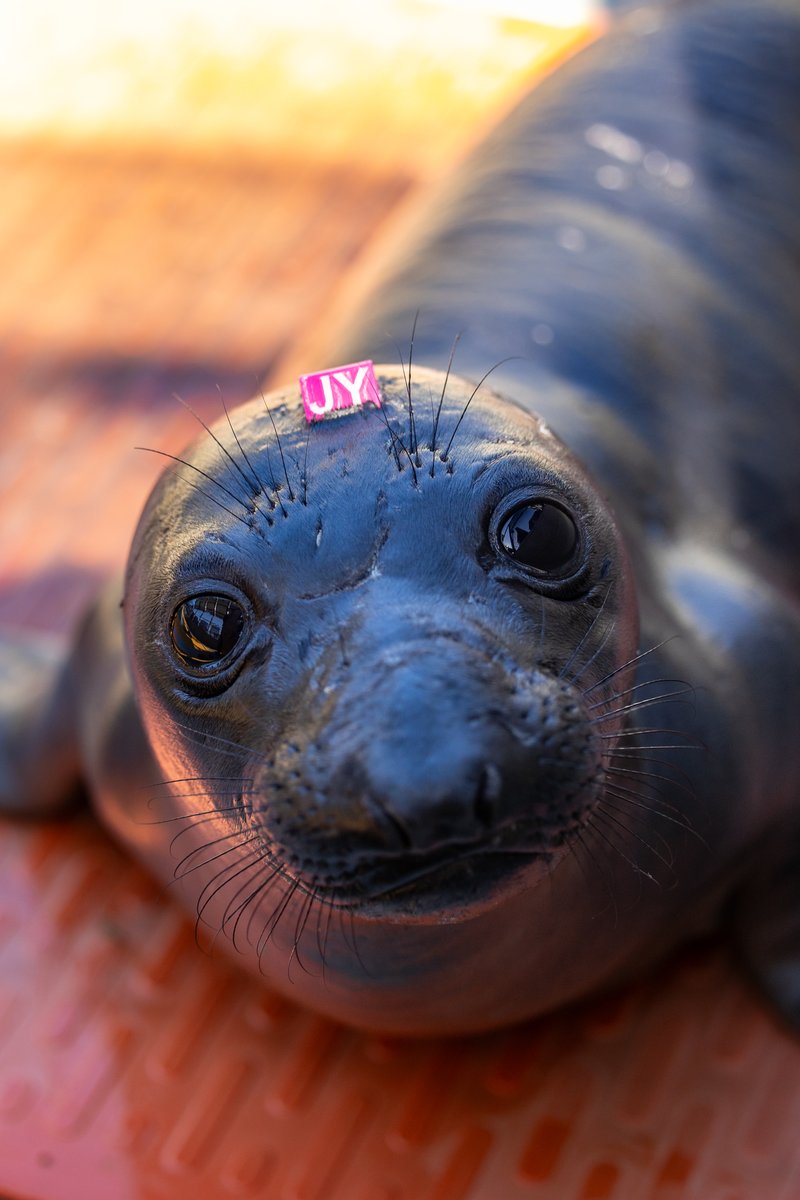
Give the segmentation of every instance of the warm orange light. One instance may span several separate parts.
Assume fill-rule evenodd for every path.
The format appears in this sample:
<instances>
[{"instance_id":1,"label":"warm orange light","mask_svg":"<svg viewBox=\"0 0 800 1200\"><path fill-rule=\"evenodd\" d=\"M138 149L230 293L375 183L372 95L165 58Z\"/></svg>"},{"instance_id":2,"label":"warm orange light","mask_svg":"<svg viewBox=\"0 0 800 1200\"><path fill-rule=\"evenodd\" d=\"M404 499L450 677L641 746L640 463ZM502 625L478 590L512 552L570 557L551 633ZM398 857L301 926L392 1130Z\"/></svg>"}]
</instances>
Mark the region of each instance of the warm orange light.
<instances>
[{"instance_id":1,"label":"warm orange light","mask_svg":"<svg viewBox=\"0 0 800 1200\"><path fill-rule=\"evenodd\" d=\"M0 15L0 134L81 137L274 151L290 145L318 158L341 158L344 148L359 143L379 155L389 126L395 151L403 146L434 168L440 148L435 132L419 147L419 130L436 110L438 122L448 121L447 146L453 146L453 124L470 130L544 58L558 52L587 20L592 0L352 0L338 6L326 0L254 1L245 0L137 0L136 4L101 5L95 0L28 0L27 5L7 6Z\"/></svg>"}]
</instances>

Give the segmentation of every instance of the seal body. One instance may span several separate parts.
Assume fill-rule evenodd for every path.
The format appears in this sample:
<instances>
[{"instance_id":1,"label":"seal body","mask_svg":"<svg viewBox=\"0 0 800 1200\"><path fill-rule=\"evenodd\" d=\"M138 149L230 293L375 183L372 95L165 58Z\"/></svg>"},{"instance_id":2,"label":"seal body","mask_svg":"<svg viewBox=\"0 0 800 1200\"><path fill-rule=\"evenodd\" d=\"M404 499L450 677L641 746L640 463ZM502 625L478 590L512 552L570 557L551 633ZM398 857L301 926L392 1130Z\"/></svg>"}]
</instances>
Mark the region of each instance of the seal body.
<instances>
[{"instance_id":1,"label":"seal body","mask_svg":"<svg viewBox=\"0 0 800 1200\"><path fill-rule=\"evenodd\" d=\"M800 753L795 744L800 683L800 494L798 186L800 15L794 5L719 3L640 11L530 95L465 165L365 305L334 334L327 362L383 358L385 329L407 342L406 362L376 369L383 406L307 427L293 387L224 418L157 486L140 521L126 572L123 628L111 593L87 618L66 664L7 717L5 795L38 794L52 808L83 773L103 820L162 878L173 882L199 923L255 973L306 1003L350 1023L403 1033L462 1032L518 1021L631 976L680 941L728 920L745 962L786 1018L800 1022ZM43 744L58 747L58 787L44 786L36 770Z\"/></svg>"}]
</instances>

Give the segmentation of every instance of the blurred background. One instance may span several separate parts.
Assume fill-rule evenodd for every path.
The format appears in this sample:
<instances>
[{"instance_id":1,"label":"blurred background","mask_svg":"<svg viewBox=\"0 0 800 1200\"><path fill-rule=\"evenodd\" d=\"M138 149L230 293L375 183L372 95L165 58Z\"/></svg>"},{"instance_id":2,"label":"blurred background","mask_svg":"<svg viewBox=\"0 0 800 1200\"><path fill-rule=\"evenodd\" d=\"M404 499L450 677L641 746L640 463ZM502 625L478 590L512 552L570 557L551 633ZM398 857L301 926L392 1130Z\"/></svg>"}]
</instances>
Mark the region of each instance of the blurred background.
<instances>
[{"instance_id":1,"label":"blurred background","mask_svg":"<svg viewBox=\"0 0 800 1200\"><path fill-rule=\"evenodd\" d=\"M66 7L51 0L30 0L24 5L4 5L0 14L0 132L187 149L203 153L300 153L329 160L352 155L356 144L383 169L405 156L412 171L434 169L441 153L529 72L554 30L586 25L593 17L593 0L349 0L336 6L323 0L256 3L251 0L153 0L105 6L93 0L75 0Z\"/></svg>"}]
</instances>

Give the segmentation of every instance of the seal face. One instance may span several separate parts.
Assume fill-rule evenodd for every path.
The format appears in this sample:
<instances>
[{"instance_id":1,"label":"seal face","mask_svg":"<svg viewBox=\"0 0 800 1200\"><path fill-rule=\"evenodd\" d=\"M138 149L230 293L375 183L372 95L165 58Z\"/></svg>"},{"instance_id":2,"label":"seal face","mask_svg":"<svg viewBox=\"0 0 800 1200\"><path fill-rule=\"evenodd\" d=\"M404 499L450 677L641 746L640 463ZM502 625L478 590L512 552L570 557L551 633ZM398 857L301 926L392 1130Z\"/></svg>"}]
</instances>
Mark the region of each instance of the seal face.
<instances>
[{"instance_id":1,"label":"seal face","mask_svg":"<svg viewBox=\"0 0 800 1200\"><path fill-rule=\"evenodd\" d=\"M611 514L584 472L539 420L499 397L426 369L414 373L413 395L396 369L377 369L385 406L308 429L293 395L270 402L274 434L259 403L237 411L235 427L222 424L155 488L133 543L125 596L128 653L145 727L177 810L185 816L177 874L193 885L199 914L213 913L220 932L280 987L287 955L275 949L279 930L331 981L363 991L365 968L358 958L390 949L396 925L468 923L548 876L593 819L625 724L624 697L639 632L627 558ZM371 926L371 951L332 935L342 916ZM442 404L424 423L430 396L443 394Z\"/></svg>"}]
</instances>

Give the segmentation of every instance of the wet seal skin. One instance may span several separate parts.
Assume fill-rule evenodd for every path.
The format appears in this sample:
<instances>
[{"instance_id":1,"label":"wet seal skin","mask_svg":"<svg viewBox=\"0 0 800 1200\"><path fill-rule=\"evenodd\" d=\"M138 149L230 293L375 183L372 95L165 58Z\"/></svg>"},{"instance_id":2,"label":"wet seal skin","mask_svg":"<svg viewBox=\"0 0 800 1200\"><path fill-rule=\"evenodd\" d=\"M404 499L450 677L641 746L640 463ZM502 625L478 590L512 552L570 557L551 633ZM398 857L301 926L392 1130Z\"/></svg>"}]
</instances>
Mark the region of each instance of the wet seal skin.
<instances>
[{"instance_id":1,"label":"wet seal skin","mask_svg":"<svg viewBox=\"0 0 800 1200\"><path fill-rule=\"evenodd\" d=\"M236 410L166 471L146 505L129 555L121 622L117 586L87 616L65 661L4 648L1 795L6 811L57 812L83 779L100 817L246 969L298 1000L352 1025L402 1033L461 1032L503 1026L631 978L683 940L726 923L742 962L786 1021L800 1025L800 571L799 258L800 15L795 4L730 2L640 10L531 94L464 165L361 312L333 332L329 363L380 362L386 329L408 342L406 362L374 367L381 403L308 425L296 384Z\"/></svg>"}]
</instances>

